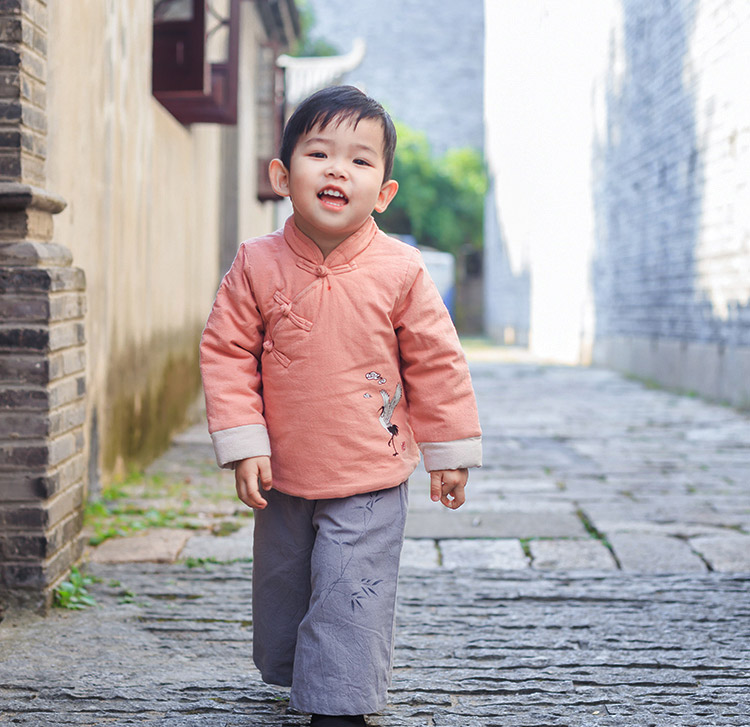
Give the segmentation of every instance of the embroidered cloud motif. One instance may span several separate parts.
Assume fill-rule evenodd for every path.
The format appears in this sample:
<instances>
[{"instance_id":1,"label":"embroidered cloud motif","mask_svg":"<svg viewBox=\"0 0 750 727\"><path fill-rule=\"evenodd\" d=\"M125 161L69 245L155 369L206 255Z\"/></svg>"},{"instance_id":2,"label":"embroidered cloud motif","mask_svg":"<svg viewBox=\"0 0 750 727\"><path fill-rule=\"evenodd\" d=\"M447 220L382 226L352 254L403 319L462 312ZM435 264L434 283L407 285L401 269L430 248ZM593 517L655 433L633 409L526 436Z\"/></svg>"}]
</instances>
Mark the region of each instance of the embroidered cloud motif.
<instances>
[{"instance_id":1,"label":"embroidered cloud motif","mask_svg":"<svg viewBox=\"0 0 750 727\"><path fill-rule=\"evenodd\" d=\"M365 378L369 380L376 380L378 384L383 385L388 381L377 372L372 371L365 374Z\"/></svg>"}]
</instances>

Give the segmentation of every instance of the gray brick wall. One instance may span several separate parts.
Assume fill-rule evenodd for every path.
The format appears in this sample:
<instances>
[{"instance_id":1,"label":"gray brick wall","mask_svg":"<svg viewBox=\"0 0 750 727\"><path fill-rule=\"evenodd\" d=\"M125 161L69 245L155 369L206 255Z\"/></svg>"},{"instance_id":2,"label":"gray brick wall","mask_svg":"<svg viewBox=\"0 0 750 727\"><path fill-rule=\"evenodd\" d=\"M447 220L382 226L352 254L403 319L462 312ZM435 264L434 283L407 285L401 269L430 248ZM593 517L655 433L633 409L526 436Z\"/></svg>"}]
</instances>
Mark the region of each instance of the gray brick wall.
<instances>
[{"instance_id":1,"label":"gray brick wall","mask_svg":"<svg viewBox=\"0 0 750 727\"><path fill-rule=\"evenodd\" d=\"M484 17L484 0L463 0L457 3L436 0L310 0L310 5L317 21L312 36L325 38L342 52L348 52L355 37L363 37L367 44L367 52L361 66L346 76L345 82L363 85L368 93L386 105L394 117L415 128L425 131L435 151L441 153L450 147L470 146L483 149Z\"/></svg>"},{"instance_id":2,"label":"gray brick wall","mask_svg":"<svg viewBox=\"0 0 750 727\"><path fill-rule=\"evenodd\" d=\"M645 0L624 0L620 48L613 46L612 63L606 81L606 133L596 142L594 180L597 235L594 268L597 339L647 338L726 347L750 347L750 229L747 210L750 203L750 108L747 103L748 45L750 41L750 5L743 0L684 0L668 3Z\"/></svg>"},{"instance_id":3,"label":"gray brick wall","mask_svg":"<svg viewBox=\"0 0 750 727\"><path fill-rule=\"evenodd\" d=\"M70 266L73 257L65 247L51 242L53 231L52 215L65 207L64 200L45 191L46 122L45 91L47 6L45 0L4 0L0 4L0 605L20 603L44 610L50 604L55 586L82 554L81 532L85 491L84 427L85 415L85 279L82 271Z\"/></svg>"}]
</instances>

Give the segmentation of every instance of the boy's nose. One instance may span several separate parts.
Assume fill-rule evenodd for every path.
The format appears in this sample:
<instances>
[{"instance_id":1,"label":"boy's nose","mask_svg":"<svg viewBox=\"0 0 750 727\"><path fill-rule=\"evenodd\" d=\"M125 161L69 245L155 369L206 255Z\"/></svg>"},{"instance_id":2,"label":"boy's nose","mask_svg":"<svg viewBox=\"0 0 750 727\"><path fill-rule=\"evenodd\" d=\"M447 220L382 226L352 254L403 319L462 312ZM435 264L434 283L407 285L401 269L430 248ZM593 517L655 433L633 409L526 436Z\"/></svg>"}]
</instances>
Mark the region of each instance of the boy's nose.
<instances>
[{"instance_id":1,"label":"boy's nose","mask_svg":"<svg viewBox=\"0 0 750 727\"><path fill-rule=\"evenodd\" d=\"M328 176L337 177L345 177L346 173L343 165L336 160L331 160L328 168L326 172Z\"/></svg>"}]
</instances>

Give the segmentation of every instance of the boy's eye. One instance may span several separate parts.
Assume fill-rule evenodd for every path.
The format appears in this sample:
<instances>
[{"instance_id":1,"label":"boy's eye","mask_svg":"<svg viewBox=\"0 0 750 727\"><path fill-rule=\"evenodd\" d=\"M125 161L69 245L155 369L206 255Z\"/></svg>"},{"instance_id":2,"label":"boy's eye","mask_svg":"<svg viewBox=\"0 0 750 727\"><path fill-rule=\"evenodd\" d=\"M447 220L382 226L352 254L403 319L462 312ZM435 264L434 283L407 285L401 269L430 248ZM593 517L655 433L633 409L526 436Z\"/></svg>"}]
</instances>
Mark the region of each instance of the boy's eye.
<instances>
[{"instance_id":1,"label":"boy's eye","mask_svg":"<svg viewBox=\"0 0 750 727\"><path fill-rule=\"evenodd\" d=\"M326 158L326 155L322 152L312 152L308 155L314 158Z\"/></svg>"},{"instance_id":2,"label":"boy's eye","mask_svg":"<svg viewBox=\"0 0 750 727\"><path fill-rule=\"evenodd\" d=\"M355 164L360 165L367 166L371 166L369 162L367 160L361 159L355 159L354 162Z\"/></svg>"}]
</instances>

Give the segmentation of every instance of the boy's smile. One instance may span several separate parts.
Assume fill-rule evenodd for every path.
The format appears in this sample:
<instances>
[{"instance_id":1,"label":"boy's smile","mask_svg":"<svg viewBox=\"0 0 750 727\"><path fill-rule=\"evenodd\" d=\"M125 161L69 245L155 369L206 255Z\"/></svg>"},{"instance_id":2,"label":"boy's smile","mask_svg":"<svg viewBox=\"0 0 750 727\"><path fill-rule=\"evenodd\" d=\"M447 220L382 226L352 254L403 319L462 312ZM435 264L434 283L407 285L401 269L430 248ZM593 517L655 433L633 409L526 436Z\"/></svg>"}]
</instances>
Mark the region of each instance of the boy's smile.
<instances>
[{"instance_id":1,"label":"boy's smile","mask_svg":"<svg viewBox=\"0 0 750 727\"><path fill-rule=\"evenodd\" d=\"M356 124L351 121L334 119L322 130L318 125L300 137L292 153L289 170L278 160L272 161L270 169L271 180L277 193L290 197L293 205L295 222L298 228L316 243L325 257L342 242L362 226L374 210L384 212L399 187L393 179L384 182L383 127L378 119L362 119Z\"/></svg>"},{"instance_id":2,"label":"boy's smile","mask_svg":"<svg viewBox=\"0 0 750 727\"><path fill-rule=\"evenodd\" d=\"M322 201L335 207L340 207L349 202L348 199L344 193L337 187L330 185L322 190L318 195L318 198Z\"/></svg>"}]
</instances>

